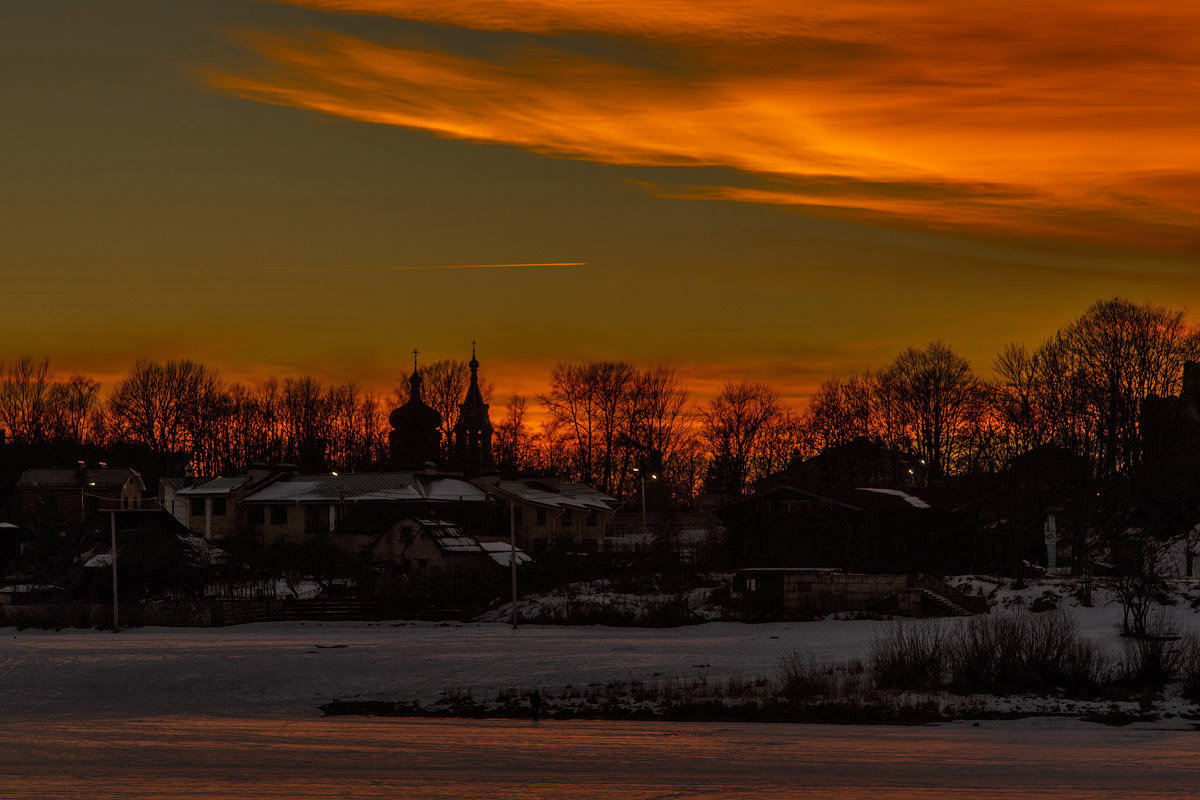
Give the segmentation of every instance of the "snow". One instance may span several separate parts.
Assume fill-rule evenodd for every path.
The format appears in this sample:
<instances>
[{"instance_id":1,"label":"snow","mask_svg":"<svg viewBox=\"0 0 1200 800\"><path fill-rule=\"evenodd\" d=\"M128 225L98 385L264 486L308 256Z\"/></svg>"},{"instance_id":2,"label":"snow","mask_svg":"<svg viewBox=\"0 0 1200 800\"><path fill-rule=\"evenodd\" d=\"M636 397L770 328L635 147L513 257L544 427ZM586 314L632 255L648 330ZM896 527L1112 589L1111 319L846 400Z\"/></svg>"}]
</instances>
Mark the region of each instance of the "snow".
<instances>
[{"instance_id":1,"label":"snow","mask_svg":"<svg viewBox=\"0 0 1200 800\"><path fill-rule=\"evenodd\" d=\"M487 494L476 486L464 480L452 478L436 478L423 487L427 499L441 501L461 501L482 502L487 499Z\"/></svg>"},{"instance_id":2,"label":"snow","mask_svg":"<svg viewBox=\"0 0 1200 800\"><path fill-rule=\"evenodd\" d=\"M823 664L868 659L871 643L892 621L848 619L758 624L713 622L678 628L530 625L512 631L502 609L493 621L446 623L402 621L374 622L275 622L219 628L137 628L114 633L91 630L52 631L0 629L0 685L5 687L6 714L69 715L84 707L96 715L187 714L292 718L316 715L318 706L335 698L415 699L428 706L448 691L473 692L478 698L539 687L545 694L565 687L618 682L703 682L714 686L732 680L777 680L782 660L793 653ZM1018 590L988 576L962 576L949 583L972 593L990 595L998 613L1025 613L1034 600L1050 596L1073 615L1080 633L1116 656L1121 655L1120 609L1097 587L1093 607L1080 606L1070 580L1040 580ZM1082 713L1086 704L1029 697L956 696L937 692L932 696L941 704L1001 711ZM1155 700L1155 710L1165 717L1156 726L1191 725L1179 716L1196 708L1176 698ZM1186 601L1163 609L1184 634L1200 632L1200 617ZM647 604L647 595L620 595L595 589L597 602ZM1200 582L1186 581L1173 585L1184 601L1200 599ZM691 609L705 608L707 589L696 589L686 598ZM522 599L522 613L536 603L565 602L563 598ZM962 623L956 618L917 623L950 627ZM290 586L301 597L319 586ZM1122 703L1120 709L1137 711L1137 703ZM678 599L665 593L657 597L665 602Z\"/></svg>"},{"instance_id":3,"label":"snow","mask_svg":"<svg viewBox=\"0 0 1200 800\"><path fill-rule=\"evenodd\" d=\"M83 565L86 568L98 568L111 567L112 563L111 553L100 553L89 558Z\"/></svg>"},{"instance_id":4,"label":"snow","mask_svg":"<svg viewBox=\"0 0 1200 800\"><path fill-rule=\"evenodd\" d=\"M229 562L229 553L200 537L186 534L182 534L177 537L189 550L193 564L197 566L222 565Z\"/></svg>"},{"instance_id":5,"label":"snow","mask_svg":"<svg viewBox=\"0 0 1200 800\"><path fill-rule=\"evenodd\" d=\"M931 508L930 504L919 498L899 490L891 489L877 488L859 487L858 491L865 491L895 496L901 498L910 505L916 508L923 509L927 509Z\"/></svg>"},{"instance_id":6,"label":"snow","mask_svg":"<svg viewBox=\"0 0 1200 800\"><path fill-rule=\"evenodd\" d=\"M493 542L479 542L480 547L499 565L506 567L511 565L513 549L511 543L497 541ZM516 548L516 559L518 565L530 563L533 559L519 548Z\"/></svg>"}]
</instances>

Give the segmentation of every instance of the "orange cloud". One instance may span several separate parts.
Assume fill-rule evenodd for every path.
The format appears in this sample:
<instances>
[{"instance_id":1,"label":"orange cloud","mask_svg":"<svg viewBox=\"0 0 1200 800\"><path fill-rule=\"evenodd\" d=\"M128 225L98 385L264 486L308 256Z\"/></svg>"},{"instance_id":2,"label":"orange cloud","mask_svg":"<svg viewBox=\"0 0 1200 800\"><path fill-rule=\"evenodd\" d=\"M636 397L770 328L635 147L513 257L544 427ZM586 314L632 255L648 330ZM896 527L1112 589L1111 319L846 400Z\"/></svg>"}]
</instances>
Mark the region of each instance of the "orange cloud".
<instances>
[{"instance_id":1,"label":"orange cloud","mask_svg":"<svg viewBox=\"0 0 1200 800\"><path fill-rule=\"evenodd\" d=\"M814 214L964 232L1095 241L1143 247L1189 247L1200 244L1200 113L1193 88L1200 83L1200 6L1190 3L1150 12L1136 2L1048 2L1020 7L992 0L964 6L939 2L844 2L813 10L791 2L737 3L695 0L645 4L621 0L466 0L429 4L400 0L279 0L322 10L378 15L476 29L550 35L570 32L628 38L640 44L639 63L620 63L561 49L512 49L494 60L395 46L334 33L248 35L243 41L266 60L260 72L209 76L214 87L241 96L365 121L426 130L445 137L516 146L550 155L628 166L720 167L738 171L760 185L722 185L666 194L795 206Z\"/></svg>"}]
</instances>

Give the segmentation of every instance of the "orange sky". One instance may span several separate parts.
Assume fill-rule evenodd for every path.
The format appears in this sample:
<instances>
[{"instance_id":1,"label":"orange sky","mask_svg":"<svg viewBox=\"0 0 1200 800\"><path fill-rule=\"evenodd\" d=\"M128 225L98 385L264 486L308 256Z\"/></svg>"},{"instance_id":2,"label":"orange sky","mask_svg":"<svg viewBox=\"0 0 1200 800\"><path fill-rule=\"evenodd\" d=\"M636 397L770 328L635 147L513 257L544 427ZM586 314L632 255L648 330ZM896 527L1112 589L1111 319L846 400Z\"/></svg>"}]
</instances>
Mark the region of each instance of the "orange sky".
<instances>
[{"instance_id":1,"label":"orange sky","mask_svg":"<svg viewBox=\"0 0 1200 800\"><path fill-rule=\"evenodd\" d=\"M1196 306L1200 194L1200 3L1152 9L1134 2L840 2L836 3L579 0L410 2L406 0L215 0L189 5L136 0L106 6L47 0L0 16L14 90L0 144L9 162L0 199L7 298L1 359L45 353L59 369L117 376L139 356L197 358L240 380L305 372L382 387L404 368L415 345L431 359L468 356L473 338L498 395L537 392L555 361L606 358L674 364L698 395L708 395L726 379L758 378L800 398L823 378L881 366L907 345L945 339L986 375L993 355L1009 340L1034 344L1096 300L1117 295L1179 307ZM451 270L426 267L570 262L574 267Z\"/></svg>"}]
</instances>

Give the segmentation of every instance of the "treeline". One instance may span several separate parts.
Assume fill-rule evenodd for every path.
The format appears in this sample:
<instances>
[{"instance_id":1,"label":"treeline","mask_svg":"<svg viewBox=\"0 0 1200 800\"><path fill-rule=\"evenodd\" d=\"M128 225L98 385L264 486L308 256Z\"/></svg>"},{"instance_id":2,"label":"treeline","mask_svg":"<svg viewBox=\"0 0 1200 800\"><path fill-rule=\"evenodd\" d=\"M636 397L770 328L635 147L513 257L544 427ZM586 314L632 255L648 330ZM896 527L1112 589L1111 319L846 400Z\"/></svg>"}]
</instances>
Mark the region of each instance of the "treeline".
<instances>
[{"instance_id":1,"label":"treeline","mask_svg":"<svg viewBox=\"0 0 1200 800\"><path fill-rule=\"evenodd\" d=\"M838 446L860 441L922 463L924 480L1001 470L1017 455L1051 443L1086 458L1099 478L1137 475L1140 465L1139 409L1144 397L1178 393L1184 361L1200 358L1200 332L1177 310L1116 299L1095 304L1036 348L1010 343L994 358L992 377L979 377L967 361L942 342L907 349L879 371L824 381L805 408L792 407L768 383L730 380L713 400L697 405L672 368L616 362L560 363L550 373L547 391L532 400L544 412L536 431L530 423L531 400L518 396L492 411L494 456L502 471L548 470L623 498L635 498L643 489L659 503L681 505L703 492L744 493L759 479ZM253 386L223 381L214 369L194 361L138 361L104 398L99 383L85 375L56 375L46 359L23 358L0 365L0 423L13 441L26 444L139 445L158 453L188 453L198 474L233 474L255 461L296 463L307 470L387 468L387 413L409 396L406 376L400 376L386 399L350 383L328 386L312 376L273 378ZM446 451L470 374L466 363L450 359L423 366L423 399L442 414Z\"/></svg>"}]
</instances>

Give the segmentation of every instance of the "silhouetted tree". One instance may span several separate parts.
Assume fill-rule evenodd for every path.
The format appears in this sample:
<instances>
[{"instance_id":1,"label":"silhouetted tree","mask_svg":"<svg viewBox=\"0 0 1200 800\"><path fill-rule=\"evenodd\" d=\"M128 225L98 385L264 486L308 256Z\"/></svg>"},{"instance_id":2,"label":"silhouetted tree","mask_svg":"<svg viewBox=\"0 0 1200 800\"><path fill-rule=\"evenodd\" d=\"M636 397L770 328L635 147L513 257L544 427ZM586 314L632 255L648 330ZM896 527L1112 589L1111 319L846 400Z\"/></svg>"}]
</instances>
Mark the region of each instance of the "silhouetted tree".
<instances>
[{"instance_id":1,"label":"silhouetted tree","mask_svg":"<svg viewBox=\"0 0 1200 800\"><path fill-rule=\"evenodd\" d=\"M526 422L528 410L526 397L515 395L508 401L503 419L494 426L492 442L494 459L497 466L502 472L510 475L534 467L536 460L535 444L533 435L529 430Z\"/></svg>"},{"instance_id":2,"label":"silhouetted tree","mask_svg":"<svg viewBox=\"0 0 1200 800\"><path fill-rule=\"evenodd\" d=\"M894 423L910 444L915 454L925 461L930 477L942 477L960 453L970 415L978 401L977 392L979 383L966 360L956 354L943 342L934 342L922 349L908 348L877 376L878 405Z\"/></svg>"},{"instance_id":3,"label":"silhouetted tree","mask_svg":"<svg viewBox=\"0 0 1200 800\"><path fill-rule=\"evenodd\" d=\"M54 382L51 391L51 438L57 441L78 444L83 444L91 441L98 428L102 428L100 394L101 385L97 380L75 373L67 380Z\"/></svg>"},{"instance_id":4,"label":"silhouetted tree","mask_svg":"<svg viewBox=\"0 0 1200 800\"><path fill-rule=\"evenodd\" d=\"M764 475L760 466L766 460L771 426L783 412L779 396L773 388L763 383L744 380L738 383L728 382L720 393L702 410L700 435L711 457L706 484L710 491L737 494L745 493L754 479Z\"/></svg>"},{"instance_id":5,"label":"silhouetted tree","mask_svg":"<svg viewBox=\"0 0 1200 800\"><path fill-rule=\"evenodd\" d=\"M46 441L51 422L53 378L48 359L37 360L30 356L22 356L12 363L0 366L0 421L15 441L31 444L40 444Z\"/></svg>"},{"instance_id":6,"label":"silhouetted tree","mask_svg":"<svg viewBox=\"0 0 1200 800\"><path fill-rule=\"evenodd\" d=\"M117 384L109 403L109 407L115 434L128 441L144 445L157 453L190 452L207 419L202 410L211 406L211 401L218 388L218 377L215 371L201 364L189 360L169 361L164 364L148 360L139 360L124 379Z\"/></svg>"}]
</instances>

